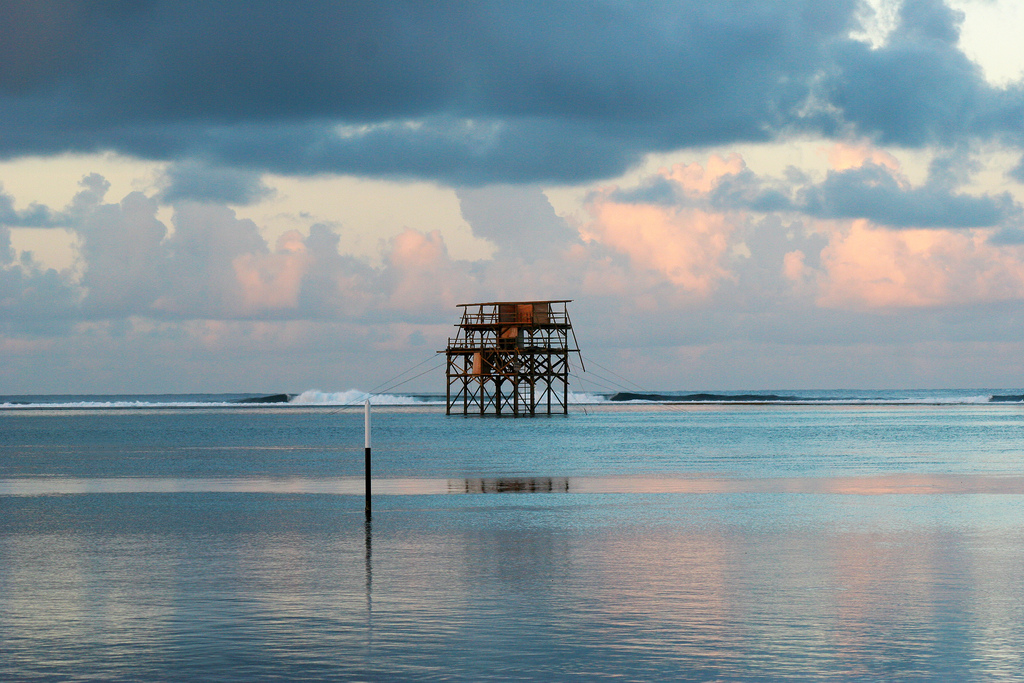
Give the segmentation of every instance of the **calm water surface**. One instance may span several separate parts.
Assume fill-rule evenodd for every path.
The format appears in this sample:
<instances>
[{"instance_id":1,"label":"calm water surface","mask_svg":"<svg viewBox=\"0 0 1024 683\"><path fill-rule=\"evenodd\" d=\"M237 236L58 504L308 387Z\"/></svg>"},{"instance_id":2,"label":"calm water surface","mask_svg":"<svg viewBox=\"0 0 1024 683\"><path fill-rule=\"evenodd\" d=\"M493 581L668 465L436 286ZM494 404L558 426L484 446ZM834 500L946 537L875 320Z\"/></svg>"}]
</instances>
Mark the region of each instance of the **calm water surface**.
<instances>
[{"instance_id":1,"label":"calm water surface","mask_svg":"<svg viewBox=\"0 0 1024 683\"><path fill-rule=\"evenodd\" d=\"M661 680L826 679L1022 680L1024 668L1024 412L1019 405L827 406L622 406L589 408L565 418L510 420L447 418L434 409L389 408L374 413L374 517L367 523L361 498L362 418L358 411L281 408L0 411L0 680Z\"/></svg>"}]
</instances>

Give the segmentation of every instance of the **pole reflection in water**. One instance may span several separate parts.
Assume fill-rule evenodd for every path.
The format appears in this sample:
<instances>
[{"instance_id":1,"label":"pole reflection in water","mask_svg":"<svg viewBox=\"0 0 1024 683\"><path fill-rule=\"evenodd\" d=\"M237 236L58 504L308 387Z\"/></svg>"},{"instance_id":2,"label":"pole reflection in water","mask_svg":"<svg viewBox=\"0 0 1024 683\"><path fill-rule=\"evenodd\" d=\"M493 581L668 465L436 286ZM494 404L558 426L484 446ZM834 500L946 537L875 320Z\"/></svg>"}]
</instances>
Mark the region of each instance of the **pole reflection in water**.
<instances>
[{"instance_id":1,"label":"pole reflection in water","mask_svg":"<svg viewBox=\"0 0 1024 683\"><path fill-rule=\"evenodd\" d=\"M372 666L373 627L372 618L373 614L372 595L372 516L370 511L366 509L364 522L365 564L366 621L367 629L367 664Z\"/></svg>"}]
</instances>

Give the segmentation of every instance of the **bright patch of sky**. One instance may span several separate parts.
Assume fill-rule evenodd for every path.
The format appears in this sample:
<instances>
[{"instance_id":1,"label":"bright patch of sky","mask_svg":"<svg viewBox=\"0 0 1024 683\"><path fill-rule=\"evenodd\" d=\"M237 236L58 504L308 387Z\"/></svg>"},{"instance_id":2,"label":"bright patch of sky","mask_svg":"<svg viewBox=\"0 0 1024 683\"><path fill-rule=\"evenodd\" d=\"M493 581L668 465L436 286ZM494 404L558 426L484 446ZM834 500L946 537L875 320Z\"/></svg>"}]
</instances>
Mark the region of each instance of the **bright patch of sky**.
<instances>
[{"instance_id":1,"label":"bright patch of sky","mask_svg":"<svg viewBox=\"0 0 1024 683\"><path fill-rule=\"evenodd\" d=\"M428 182L398 182L342 176L301 177L267 175L261 179L272 190L264 200L250 205L232 206L238 217L252 219L270 244L291 229L307 233L311 224L328 224L341 238L341 251L379 266L387 242L407 228L426 233L437 231L443 235L450 255L456 259L478 260L492 257L493 245L474 236L461 214L454 189ZM105 201L118 202L132 191L157 196L167 164L140 160L114 154L66 155L54 158L36 157L0 162L3 190L15 199L15 207L24 211L32 202L58 209L67 205L79 190L84 168L100 174L111 184ZM11 228L12 246L19 252L30 251L43 266L59 269L73 267L76 256L75 236L58 228ZM173 232L173 206L162 204L157 217Z\"/></svg>"},{"instance_id":2,"label":"bright patch of sky","mask_svg":"<svg viewBox=\"0 0 1024 683\"><path fill-rule=\"evenodd\" d=\"M994 85L1004 87L1020 81L1024 75L1024 51L1021 47L1021 38L1024 34L1024 4L1017 0L952 0L951 6L964 12L965 18L961 28L960 47L969 58L981 66L988 81Z\"/></svg>"},{"instance_id":3,"label":"bright patch of sky","mask_svg":"<svg viewBox=\"0 0 1024 683\"><path fill-rule=\"evenodd\" d=\"M1005 87L1020 80L1024 75L1024 52L1021 48L1021 37L1024 33L1024 4L1017 0L950 0L949 6L963 13L964 18L960 28L959 47L968 57L982 68L987 81L996 86ZM884 45L891 32L896 28L902 0L865 0L865 9L858 15L863 27L850 35L877 48Z\"/></svg>"},{"instance_id":4,"label":"bright patch of sky","mask_svg":"<svg viewBox=\"0 0 1024 683\"><path fill-rule=\"evenodd\" d=\"M306 232L311 224L326 223L340 235L342 251L375 264L380 264L386 242L407 229L427 233L438 231L443 235L450 255L456 259L476 260L490 257L494 246L474 236L461 214L459 203L452 188L424 182L396 182L340 176L306 177L264 176L263 182L274 189L273 195L257 204L236 208L236 215L254 220L271 242L286 231L297 229Z\"/></svg>"}]
</instances>

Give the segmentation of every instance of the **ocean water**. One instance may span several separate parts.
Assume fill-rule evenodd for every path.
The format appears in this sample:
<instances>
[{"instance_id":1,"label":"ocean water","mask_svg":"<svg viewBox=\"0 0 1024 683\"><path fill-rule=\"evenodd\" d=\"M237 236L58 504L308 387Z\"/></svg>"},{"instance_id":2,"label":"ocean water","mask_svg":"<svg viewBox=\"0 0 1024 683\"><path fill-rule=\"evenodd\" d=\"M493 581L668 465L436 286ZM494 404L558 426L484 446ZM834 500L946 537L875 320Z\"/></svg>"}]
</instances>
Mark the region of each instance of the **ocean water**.
<instances>
[{"instance_id":1,"label":"ocean water","mask_svg":"<svg viewBox=\"0 0 1024 683\"><path fill-rule=\"evenodd\" d=\"M614 402L601 395L580 396L570 415L517 420L446 416L433 396L378 397L373 416L373 512L363 512L363 412L356 393L308 392L289 404L243 404L248 395L0 397L0 680L372 680L1024 680L1024 408L1021 389L926 392L763 392L769 400Z\"/></svg>"}]
</instances>

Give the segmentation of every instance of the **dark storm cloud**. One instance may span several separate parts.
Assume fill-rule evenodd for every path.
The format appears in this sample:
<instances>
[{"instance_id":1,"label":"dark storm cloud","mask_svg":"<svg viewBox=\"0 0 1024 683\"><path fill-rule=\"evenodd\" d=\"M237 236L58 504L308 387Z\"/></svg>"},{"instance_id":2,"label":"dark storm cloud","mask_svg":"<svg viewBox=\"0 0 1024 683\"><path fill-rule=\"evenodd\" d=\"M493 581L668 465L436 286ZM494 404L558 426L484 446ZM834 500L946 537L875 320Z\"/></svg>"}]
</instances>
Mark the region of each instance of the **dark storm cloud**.
<instances>
[{"instance_id":1,"label":"dark storm cloud","mask_svg":"<svg viewBox=\"0 0 1024 683\"><path fill-rule=\"evenodd\" d=\"M823 182L804 191L799 204L803 212L821 218L866 218L876 223L893 227L958 228L989 227L996 226L1007 218L1019 214L1019 209L1008 194L975 196L954 193L947 187L931 183L915 188L903 187L886 168L867 162L863 167L841 171L830 171Z\"/></svg>"},{"instance_id":2,"label":"dark storm cloud","mask_svg":"<svg viewBox=\"0 0 1024 683\"><path fill-rule=\"evenodd\" d=\"M957 47L961 14L950 9L940 0L906 0L901 8L899 25L883 49L874 49L863 43L847 41L837 43L833 51L834 65L825 82L822 98L840 109L845 120L851 123L859 133L872 136L881 143L914 146L936 143L951 145L972 137L1000 136L1020 146L1024 140L1024 89L1020 82L1005 89L993 88L985 82L980 67L968 59Z\"/></svg>"},{"instance_id":3,"label":"dark storm cloud","mask_svg":"<svg viewBox=\"0 0 1024 683\"><path fill-rule=\"evenodd\" d=\"M989 243L998 246L1007 246L1024 245L1024 230L1019 227L1008 227L999 231L988 239Z\"/></svg>"},{"instance_id":4,"label":"dark storm cloud","mask_svg":"<svg viewBox=\"0 0 1024 683\"><path fill-rule=\"evenodd\" d=\"M549 117L606 122L675 120L685 104L717 108L720 117L697 127L726 135L755 134L760 125L750 118L786 96L777 79L793 76L821 42L849 28L853 3L829 3L528 3L450 2L439 3L233 2L58 5L52 13L9 10L5 25L34 24L25 28L28 38L8 45L9 58L23 66L0 82L4 90L35 95L54 93L69 98L80 114L163 123L186 120L225 122L326 118L360 122L413 118L444 112L478 118ZM66 54L59 58L39 54L35 44L60 41ZM38 74L25 85L18 73L33 67ZM747 100L753 90L770 97L765 103ZM795 85L790 93L800 99L802 85Z\"/></svg>"},{"instance_id":5,"label":"dark storm cloud","mask_svg":"<svg viewBox=\"0 0 1024 683\"><path fill-rule=\"evenodd\" d=\"M1021 137L1021 88L994 91L956 46L958 16L936 0L907 0L890 43L877 50L848 38L860 7L855 0L602 3L400 2L223 2L69 3L34 0L0 5L0 156L110 150L152 159L185 160L296 174L332 172L431 178L460 183L575 181L616 175L650 151L771 139L794 132L837 134L853 130L885 141L917 145L975 135Z\"/></svg>"},{"instance_id":6,"label":"dark storm cloud","mask_svg":"<svg viewBox=\"0 0 1024 683\"><path fill-rule=\"evenodd\" d=\"M681 192L677 185L667 178L661 175L657 175L643 179L637 186L629 188L617 188L609 194L610 199L617 202L639 204L650 204L667 206L688 204L685 193ZM590 195L595 196L596 192Z\"/></svg>"},{"instance_id":7,"label":"dark storm cloud","mask_svg":"<svg viewBox=\"0 0 1024 683\"><path fill-rule=\"evenodd\" d=\"M747 168L738 174L722 176L711 192L709 199L713 206L720 209L741 208L761 212L770 212L791 210L796 208L790 197L792 190L782 183L761 178Z\"/></svg>"},{"instance_id":8,"label":"dark storm cloud","mask_svg":"<svg viewBox=\"0 0 1024 683\"><path fill-rule=\"evenodd\" d=\"M223 203L245 205L257 202L273 193L262 181L260 172L247 169L225 168L215 168L191 162L172 165L165 173L166 185L159 198L168 203L184 201Z\"/></svg>"},{"instance_id":9,"label":"dark storm cloud","mask_svg":"<svg viewBox=\"0 0 1024 683\"><path fill-rule=\"evenodd\" d=\"M809 111L806 104L827 73L832 94L854 124L892 138L948 130L948 122L930 120L924 129L902 134L903 119L886 120L891 89L875 87L912 49L942 53L946 61L928 61L936 83L983 93L981 79L950 43L955 15L906 10L900 40L891 48L861 53L846 37L857 5L852 0L826 3L799 3L486 3L92 3L16 3L4 5L3 68L0 72L1 153L9 155L109 149L150 158L203 160L289 173L346 172L434 177L465 182L583 179L616 174L648 151L771 138L788 129L808 127L828 132L843 123L831 114ZM927 119L927 106L911 99L906 106ZM353 127L339 136L337 124Z\"/></svg>"}]
</instances>

